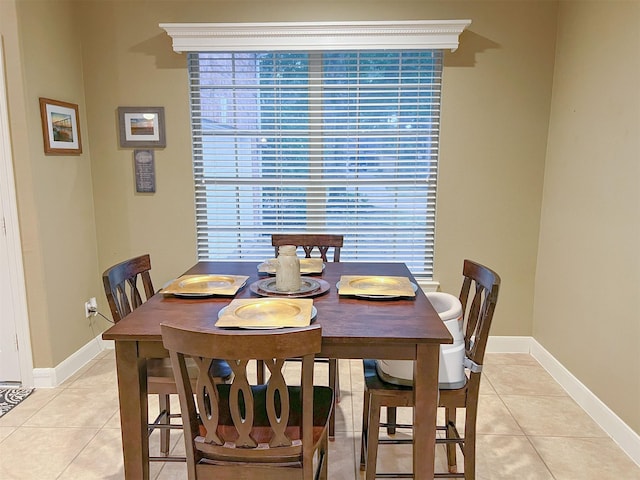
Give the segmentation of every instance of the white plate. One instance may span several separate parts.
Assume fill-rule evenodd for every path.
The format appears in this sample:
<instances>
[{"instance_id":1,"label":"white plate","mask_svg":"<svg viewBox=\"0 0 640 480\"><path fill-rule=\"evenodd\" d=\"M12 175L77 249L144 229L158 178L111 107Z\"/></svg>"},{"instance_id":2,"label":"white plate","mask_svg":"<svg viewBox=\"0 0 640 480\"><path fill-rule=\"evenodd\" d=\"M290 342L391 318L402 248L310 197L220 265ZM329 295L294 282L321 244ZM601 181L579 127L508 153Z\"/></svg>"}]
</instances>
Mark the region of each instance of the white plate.
<instances>
[{"instance_id":1,"label":"white plate","mask_svg":"<svg viewBox=\"0 0 640 480\"><path fill-rule=\"evenodd\" d=\"M353 296L362 298L375 299L389 299L400 298L404 295L386 295L364 294L354 294ZM413 282L410 282L414 292L417 292L418 285ZM336 287L339 292L340 285L340 281L336 282Z\"/></svg>"},{"instance_id":2,"label":"white plate","mask_svg":"<svg viewBox=\"0 0 640 480\"><path fill-rule=\"evenodd\" d=\"M252 326L240 326L235 328L247 329L264 330L286 328L290 328L292 327L276 326L264 326L260 327ZM310 322L313 322L317 315L317 310L315 306L311 306L311 317ZM222 308L218 313L218 318L220 318L228 307L228 306Z\"/></svg>"}]
</instances>

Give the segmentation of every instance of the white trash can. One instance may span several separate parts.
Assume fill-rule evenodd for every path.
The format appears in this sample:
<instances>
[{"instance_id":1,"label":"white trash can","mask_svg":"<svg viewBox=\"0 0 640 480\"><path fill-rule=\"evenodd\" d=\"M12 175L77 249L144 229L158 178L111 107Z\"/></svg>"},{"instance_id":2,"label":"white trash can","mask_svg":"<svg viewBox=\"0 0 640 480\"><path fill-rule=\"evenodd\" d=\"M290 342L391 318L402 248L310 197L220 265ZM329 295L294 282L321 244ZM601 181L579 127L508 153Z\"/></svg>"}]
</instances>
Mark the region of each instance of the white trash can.
<instances>
[{"instance_id":1,"label":"white trash can","mask_svg":"<svg viewBox=\"0 0 640 480\"><path fill-rule=\"evenodd\" d=\"M463 387L466 381L463 363L465 353L462 306L458 298L453 295L442 292L428 292L426 295L453 337L453 344L440 345L439 372L439 383L441 389L453 389ZM413 379L413 360L376 360L377 373L384 381L399 385L412 385Z\"/></svg>"}]
</instances>

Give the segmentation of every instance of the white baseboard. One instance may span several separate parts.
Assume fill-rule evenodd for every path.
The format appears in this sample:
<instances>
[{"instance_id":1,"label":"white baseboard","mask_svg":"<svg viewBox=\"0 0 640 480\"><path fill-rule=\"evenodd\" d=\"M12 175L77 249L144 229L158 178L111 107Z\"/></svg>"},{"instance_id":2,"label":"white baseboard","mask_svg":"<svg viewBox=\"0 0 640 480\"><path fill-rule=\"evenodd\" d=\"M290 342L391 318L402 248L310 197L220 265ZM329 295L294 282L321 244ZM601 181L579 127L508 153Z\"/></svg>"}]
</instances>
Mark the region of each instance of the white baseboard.
<instances>
[{"instance_id":1,"label":"white baseboard","mask_svg":"<svg viewBox=\"0 0 640 480\"><path fill-rule=\"evenodd\" d=\"M634 431L543 347L533 337L489 337L487 344L487 353L527 353L534 357L541 365L563 388L567 393L620 447L634 462L640 466L640 435Z\"/></svg>"},{"instance_id":2,"label":"white baseboard","mask_svg":"<svg viewBox=\"0 0 640 480\"><path fill-rule=\"evenodd\" d=\"M34 388L54 388L61 384L101 352L107 348L100 334L63 361L54 368L33 368Z\"/></svg>"},{"instance_id":3,"label":"white baseboard","mask_svg":"<svg viewBox=\"0 0 640 480\"><path fill-rule=\"evenodd\" d=\"M531 350L532 337L514 336L490 336L487 342L486 353L523 353L530 354Z\"/></svg>"}]
</instances>

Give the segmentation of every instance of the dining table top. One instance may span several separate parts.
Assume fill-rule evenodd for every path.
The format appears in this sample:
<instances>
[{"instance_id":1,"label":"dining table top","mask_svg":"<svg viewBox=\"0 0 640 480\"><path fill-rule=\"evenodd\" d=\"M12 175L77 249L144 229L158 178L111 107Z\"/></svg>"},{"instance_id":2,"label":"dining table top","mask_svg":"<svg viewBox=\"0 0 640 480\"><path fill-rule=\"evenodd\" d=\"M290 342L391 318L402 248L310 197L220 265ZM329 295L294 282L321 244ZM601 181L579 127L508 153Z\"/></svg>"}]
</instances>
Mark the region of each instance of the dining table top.
<instances>
[{"instance_id":1,"label":"dining table top","mask_svg":"<svg viewBox=\"0 0 640 480\"><path fill-rule=\"evenodd\" d=\"M400 297L384 299L339 295L336 285L342 275L383 276L407 277L413 284L417 282L404 263L358 262L327 262L321 274L306 276L327 282L329 289L322 294L310 296L318 312L314 322L322 325L323 343L328 350L352 343L363 344L369 342L378 344L377 357L403 358L408 356L397 351L389 351L387 356L379 344L381 339L398 346L425 343L452 344L452 337L422 290L418 287L415 297ZM246 284L234 295L187 298L164 294L160 291L138 308L103 333L103 339L126 341L161 341L160 323L165 323L192 328L214 328L220 311L235 298L261 298L250 288L251 284L268 277L258 271L258 263L241 261L225 262L199 261L183 275L210 274L248 276Z\"/></svg>"}]
</instances>

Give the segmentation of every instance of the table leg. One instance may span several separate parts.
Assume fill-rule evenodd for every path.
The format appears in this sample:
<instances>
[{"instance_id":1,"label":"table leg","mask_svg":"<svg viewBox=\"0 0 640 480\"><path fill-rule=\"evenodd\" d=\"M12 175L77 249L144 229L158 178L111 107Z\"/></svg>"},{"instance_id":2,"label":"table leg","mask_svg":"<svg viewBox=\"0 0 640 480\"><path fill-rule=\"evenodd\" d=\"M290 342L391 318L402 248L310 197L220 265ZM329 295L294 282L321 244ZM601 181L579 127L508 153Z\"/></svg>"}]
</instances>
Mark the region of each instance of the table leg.
<instances>
[{"instance_id":1,"label":"table leg","mask_svg":"<svg viewBox=\"0 0 640 480\"><path fill-rule=\"evenodd\" d=\"M419 344L417 348L414 372L414 387L415 403L413 423L414 427L413 456L413 464L414 480L434 479L434 471L437 403L438 399L438 365L440 348L439 344Z\"/></svg>"},{"instance_id":2,"label":"table leg","mask_svg":"<svg viewBox=\"0 0 640 480\"><path fill-rule=\"evenodd\" d=\"M133 341L115 341L115 349L119 396L125 479L130 480L149 480L148 417L148 406L146 374L146 360L137 356L138 343Z\"/></svg>"}]
</instances>

